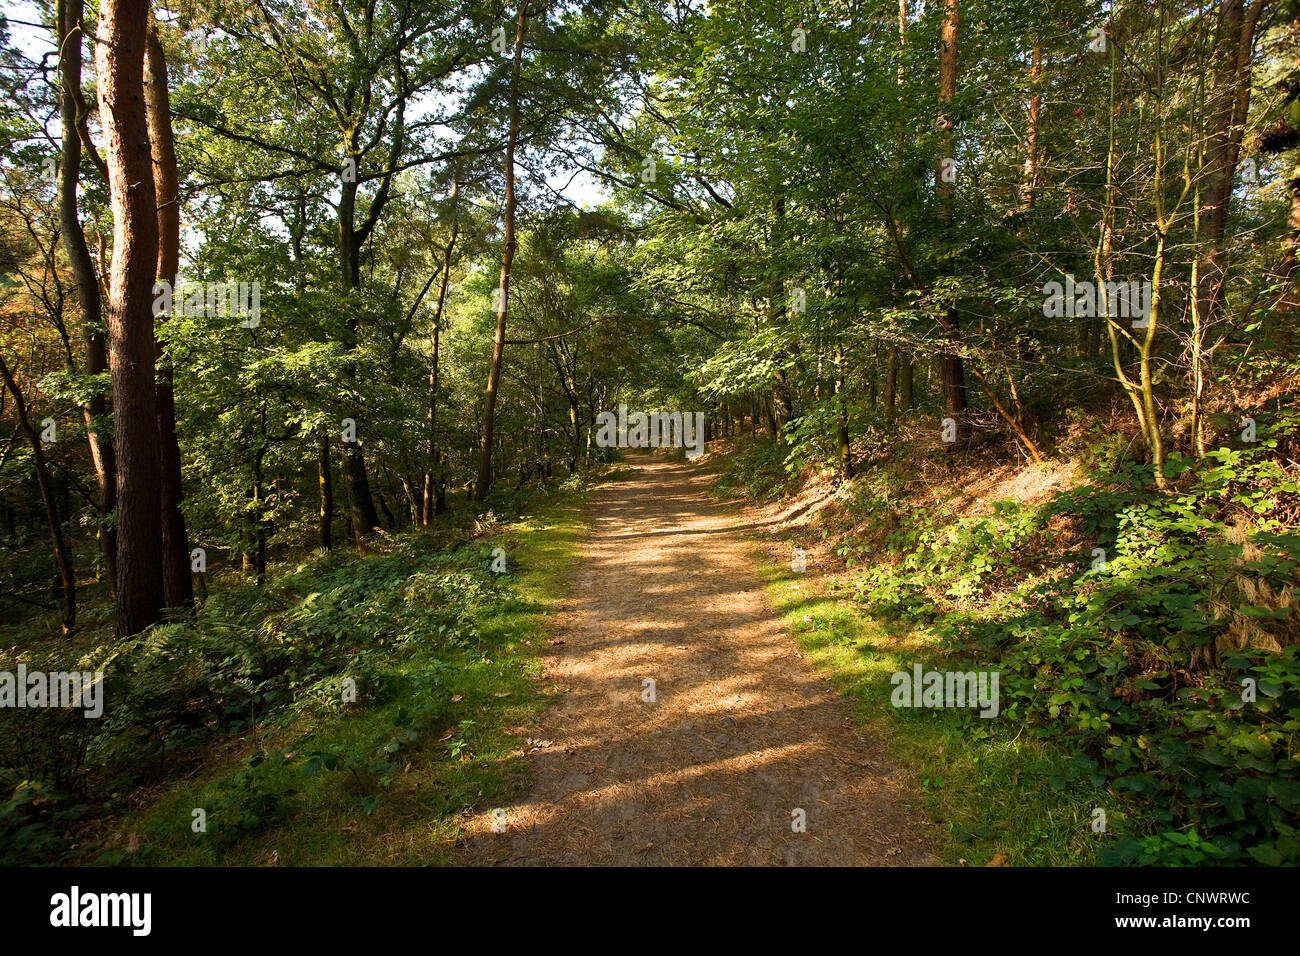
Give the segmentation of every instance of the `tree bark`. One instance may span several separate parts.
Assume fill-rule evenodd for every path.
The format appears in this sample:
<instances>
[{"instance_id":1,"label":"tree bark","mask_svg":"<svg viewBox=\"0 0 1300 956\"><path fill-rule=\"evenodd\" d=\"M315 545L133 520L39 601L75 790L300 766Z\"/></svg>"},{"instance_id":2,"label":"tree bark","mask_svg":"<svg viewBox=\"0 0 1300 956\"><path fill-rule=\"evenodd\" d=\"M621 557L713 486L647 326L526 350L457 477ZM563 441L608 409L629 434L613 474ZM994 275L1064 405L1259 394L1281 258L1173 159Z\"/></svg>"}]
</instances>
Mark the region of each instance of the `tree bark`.
<instances>
[{"instance_id":1,"label":"tree bark","mask_svg":"<svg viewBox=\"0 0 1300 956\"><path fill-rule=\"evenodd\" d=\"M320 430L318 464L319 507L319 532L321 547L328 551L332 549L332 524L334 509L329 430L328 426L322 426Z\"/></svg>"},{"instance_id":2,"label":"tree bark","mask_svg":"<svg viewBox=\"0 0 1300 956\"><path fill-rule=\"evenodd\" d=\"M347 490L353 521L354 534L359 538L369 536L380 523L368 480L364 456L358 435L357 441L346 445L341 468ZM355 180L342 182L339 209L339 234L342 284L346 294L360 288L360 241L354 226L357 185ZM353 310L349 316L347 324L353 339L349 346L355 348L360 326L358 317ZM348 361L343 368L343 374L351 382L356 382L357 370L355 361ZM350 309L355 310L360 304L353 302Z\"/></svg>"},{"instance_id":3,"label":"tree bark","mask_svg":"<svg viewBox=\"0 0 1300 956\"><path fill-rule=\"evenodd\" d=\"M498 292L497 322L485 399L479 469L475 491L476 499L481 502L486 498L492 478L492 455L494 438L495 410L499 385L508 313L508 298L510 274L516 249L515 214L517 201L515 185L515 151L519 135L519 80L522 61L528 0L521 0L518 14L515 47L511 71L509 121L504 163L505 184L504 245Z\"/></svg>"},{"instance_id":4,"label":"tree bark","mask_svg":"<svg viewBox=\"0 0 1300 956\"><path fill-rule=\"evenodd\" d=\"M959 348L959 314L955 305L944 309L939 316L939 324L946 342L946 349L941 358L941 378L947 412L955 420L957 427L957 441L948 446L949 451L967 444L966 408L967 400L964 370ZM959 23L959 0L944 0L939 69L939 97L940 111L937 122L946 158L952 158L954 143L952 134L953 122L948 112L955 96ZM951 184L942 181L942 158L936 169L936 193L939 203L938 217L945 222L950 218L953 193Z\"/></svg>"},{"instance_id":5,"label":"tree bark","mask_svg":"<svg viewBox=\"0 0 1300 956\"><path fill-rule=\"evenodd\" d=\"M344 131L344 148L346 156L353 164L352 175L341 175L338 211L338 234L341 278L345 295L360 288L360 250L372 232L389 197L392 178L405 143L405 99L398 99L395 113L393 138L380 186L360 227L356 226L356 200L359 182L358 155L358 131L355 127ZM349 497L355 535L360 538L370 535L380 524L369 482L359 434L357 441L346 446L342 470ZM350 347L356 348L360 324L354 301L346 323L351 337ZM356 382L357 370L354 360L343 366L343 374L349 382Z\"/></svg>"},{"instance_id":6,"label":"tree bark","mask_svg":"<svg viewBox=\"0 0 1300 956\"><path fill-rule=\"evenodd\" d=\"M58 0L56 7L60 56L61 163L58 187L60 226L63 245L73 273L81 314L81 329L85 375L101 375L108 367L107 340L104 332L100 289L78 211L78 190L82 150L78 113L81 100L82 48L81 22L84 0ZM104 393L97 389L81 408L97 485L98 537L104 573L111 591L116 591L116 532L112 518L116 502L116 463L112 437L102 425L107 406Z\"/></svg>"},{"instance_id":7,"label":"tree bark","mask_svg":"<svg viewBox=\"0 0 1300 956\"><path fill-rule=\"evenodd\" d=\"M155 356L158 364L157 395L157 426L161 467L162 576L165 606L169 608L193 609L193 596L188 536L182 508L183 490L180 452L175 427L175 408L172 365L161 340L155 336ZM148 34L143 78L151 149L158 233L156 278L174 287L179 267L180 219L178 178L166 63L156 26L151 26Z\"/></svg>"},{"instance_id":8,"label":"tree bark","mask_svg":"<svg viewBox=\"0 0 1300 956\"><path fill-rule=\"evenodd\" d=\"M1225 238L1233 187L1250 100L1252 79L1251 60L1256 26L1266 0L1255 0L1246 11L1244 0L1225 0L1220 22L1221 47L1228 54L1222 57L1212 96L1213 124L1206 151L1207 178L1201 221L1201 252L1196 293L1201 322L1208 328L1216 323L1222 310L1224 280L1227 251Z\"/></svg>"},{"instance_id":9,"label":"tree bark","mask_svg":"<svg viewBox=\"0 0 1300 956\"><path fill-rule=\"evenodd\" d=\"M845 360L841 338L837 333L835 352L835 374L834 387L837 404L837 456L839 468L843 479L853 478L853 471L850 435L848 421L848 398L845 386Z\"/></svg>"},{"instance_id":10,"label":"tree bark","mask_svg":"<svg viewBox=\"0 0 1300 956\"><path fill-rule=\"evenodd\" d=\"M1282 256L1276 272L1280 288L1279 303L1289 309L1300 308L1300 297L1296 296L1297 285L1295 278L1297 268L1297 251L1300 247L1300 161L1290 171L1288 179L1288 188L1290 196L1287 224L1287 232L1282 243Z\"/></svg>"},{"instance_id":11,"label":"tree bark","mask_svg":"<svg viewBox=\"0 0 1300 956\"><path fill-rule=\"evenodd\" d=\"M158 621L163 601L161 503L152 301L158 241L157 213L143 85L143 68L150 10L147 0L101 0L96 53L97 84L114 227L108 317L118 480L117 630L120 637L134 635Z\"/></svg>"},{"instance_id":12,"label":"tree bark","mask_svg":"<svg viewBox=\"0 0 1300 956\"><path fill-rule=\"evenodd\" d=\"M885 414L892 420L895 410L899 364L899 351L897 347L891 347L888 353L886 374L884 387L883 402Z\"/></svg>"},{"instance_id":13,"label":"tree bark","mask_svg":"<svg viewBox=\"0 0 1300 956\"><path fill-rule=\"evenodd\" d=\"M432 341L432 364L429 380L429 405L427 414L428 430L428 450L429 468L423 476L422 519L425 525L431 524L434 516L442 513L445 509L445 486L440 467L440 450L438 444L436 430L438 395L440 384L440 332L453 259L453 253L459 230L459 223L454 205L452 210L453 222L444 260L439 290L435 305ZM457 185L453 182L452 197L457 194Z\"/></svg>"},{"instance_id":14,"label":"tree bark","mask_svg":"<svg viewBox=\"0 0 1300 956\"><path fill-rule=\"evenodd\" d=\"M1029 106L1029 125L1021 191L1022 206L1027 211L1033 208L1036 192L1038 173L1038 145L1042 99L1041 83L1042 63L1042 46L1036 42L1032 47L1030 77L1031 95Z\"/></svg>"},{"instance_id":15,"label":"tree bark","mask_svg":"<svg viewBox=\"0 0 1300 956\"><path fill-rule=\"evenodd\" d=\"M952 135L953 123L948 111L955 95L957 63L957 48L959 25L959 0L943 0L943 14L939 66L939 113L936 126L939 131L944 154L936 160L935 175L936 194L940 203L939 216L945 219L949 217L952 185L943 181L943 159L955 159L952 155L954 142Z\"/></svg>"}]
</instances>

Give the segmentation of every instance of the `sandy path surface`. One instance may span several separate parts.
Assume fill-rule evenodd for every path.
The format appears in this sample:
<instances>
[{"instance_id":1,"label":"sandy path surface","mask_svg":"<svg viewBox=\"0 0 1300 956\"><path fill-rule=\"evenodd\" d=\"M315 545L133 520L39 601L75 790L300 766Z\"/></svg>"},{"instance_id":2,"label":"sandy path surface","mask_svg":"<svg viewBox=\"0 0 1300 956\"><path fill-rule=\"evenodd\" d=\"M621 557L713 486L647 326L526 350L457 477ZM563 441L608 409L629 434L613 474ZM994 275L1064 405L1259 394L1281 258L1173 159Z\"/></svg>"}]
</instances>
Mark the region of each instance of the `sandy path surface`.
<instances>
[{"instance_id":1,"label":"sandy path surface","mask_svg":"<svg viewBox=\"0 0 1300 956\"><path fill-rule=\"evenodd\" d=\"M555 630L554 654L546 660L547 679L559 685L564 695L527 733L533 783L529 794L504 808L506 832L493 833L490 810L469 820L461 843L463 862L526 865L872 865L929 863L923 835L907 813L881 744L854 729L847 706L830 682L814 675L768 603L753 565L754 546L740 531L744 518L706 495L711 479L704 467L645 456L631 458L632 474L596 490L588 505L591 527L570 598ZM796 832L792 825L796 808L806 814L806 832ZM654 702L647 701L646 679L654 680Z\"/></svg>"}]
</instances>

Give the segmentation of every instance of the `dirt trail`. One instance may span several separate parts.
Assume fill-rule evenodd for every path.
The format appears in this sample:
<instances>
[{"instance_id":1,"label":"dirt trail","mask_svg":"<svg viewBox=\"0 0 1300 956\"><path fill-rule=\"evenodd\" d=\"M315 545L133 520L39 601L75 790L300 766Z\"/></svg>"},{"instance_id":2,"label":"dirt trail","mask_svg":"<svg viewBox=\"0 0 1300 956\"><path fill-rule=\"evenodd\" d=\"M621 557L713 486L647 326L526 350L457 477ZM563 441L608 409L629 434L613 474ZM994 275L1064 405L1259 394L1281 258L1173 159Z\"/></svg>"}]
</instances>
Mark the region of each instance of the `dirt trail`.
<instances>
[{"instance_id":1,"label":"dirt trail","mask_svg":"<svg viewBox=\"0 0 1300 956\"><path fill-rule=\"evenodd\" d=\"M854 730L847 706L829 682L814 675L765 598L737 512L706 495L711 478L704 467L644 456L631 458L632 475L597 489L588 504L591 527L569 601L555 628L555 654L546 661L547 675L565 694L527 731L533 775L531 792L505 809L506 833L493 833L490 811L468 820L461 852L466 863L637 865L872 865L929 863L923 836L906 812L881 745ZM792 831L793 809L806 811L807 832ZM655 681L656 702L643 701L645 678Z\"/></svg>"}]
</instances>

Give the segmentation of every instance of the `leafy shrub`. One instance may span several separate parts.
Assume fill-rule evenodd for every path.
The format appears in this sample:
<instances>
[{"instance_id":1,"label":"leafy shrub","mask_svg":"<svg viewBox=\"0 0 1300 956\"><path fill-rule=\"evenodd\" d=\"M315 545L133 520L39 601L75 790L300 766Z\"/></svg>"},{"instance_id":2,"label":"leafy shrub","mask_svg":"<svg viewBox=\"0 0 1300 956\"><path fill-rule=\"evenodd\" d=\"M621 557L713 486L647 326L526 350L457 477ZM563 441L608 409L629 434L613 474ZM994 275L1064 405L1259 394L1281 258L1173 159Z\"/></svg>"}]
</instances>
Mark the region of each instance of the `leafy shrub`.
<instances>
[{"instance_id":1,"label":"leafy shrub","mask_svg":"<svg viewBox=\"0 0 1300 956\"><path fill-rule=\"evenodd\" d=\"M889 536L895 562L872 566L857 578L857 595L877 613L927 624L958 657L1001 669L1002 714L1044 737L1067 740L1076 753L1072 772L1140 800L1150 809L1144 830L1106 849L1106 862L1156 864L1260 862L1300 863L1300 760L1294 743L1300 724L1300 645L1290 597L1300 566L1300 535L1279 529L1278 509L1294 507L1297 488L1270 456L1271 441L1256 449L1216 451L1193 469L1187 461L1170 461L1183 490L1158 495L1147 470L1129 466L1111 483L1070 489L1035 510L1005 502L989 518L921 522ZM1072 524L1076 549L1064 568L1057 557L1060 522ZM1104 563L1091 560L1094 546L1105 550Z\"/></svg>"},{"instance_id":2,"label":"leafy shrub","mask_svg":"<svg viewBox=\"0 0 1300 956\"><path fill-rule=\"evenodd\" d=\"M378 736L319 756L322 764L349 770L368 813L375 808L394 754L443 716L449 701L439 676L440 652L476 647L481 641L477 620L506 597L508 581L489 572L490 550L486 545L441 549L431 537L415 533L384 544L385 550L362 557L317 554L259 588L249 583L216 590L194 619L167 623L93 653L94 669L105 671L105 716L89 721L78 711L0 710L0 784L15 795L0 807L0 858L26 862L59 858L70 826L92 792L103 806L142 781L174 771L174 764L197 760L216 736L339 713L345 705L340 691L345 677L355 681L358 699L348 707L376 708L400 698L404 704ZM252 756L208 807L213 846L226 845L283 814L297 771L287 768L295 759L276 751Z\"/></svg>"}]
</instances>

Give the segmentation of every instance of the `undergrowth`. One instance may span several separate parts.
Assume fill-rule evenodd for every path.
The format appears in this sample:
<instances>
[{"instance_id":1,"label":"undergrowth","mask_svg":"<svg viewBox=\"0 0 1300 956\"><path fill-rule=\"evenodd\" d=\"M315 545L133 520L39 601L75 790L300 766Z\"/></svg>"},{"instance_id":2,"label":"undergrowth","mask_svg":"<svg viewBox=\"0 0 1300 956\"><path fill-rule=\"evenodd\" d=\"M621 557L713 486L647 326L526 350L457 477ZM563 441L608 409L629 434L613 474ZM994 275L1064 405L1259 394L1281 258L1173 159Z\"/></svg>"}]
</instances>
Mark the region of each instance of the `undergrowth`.
<instances>
[{"instance_id":1,"label":"undergrowth","mask_svg":"<svg viewBox=\"0 0 1300 956\"><path fill-rule=\"evenodd\" d=\"M577 495L571 494L506 524L486 519L473 539L411 531L374 544L364 553L316 553L277 570L263 587L229 580L214 590L193 619L163 624L127 641L101 645L80 655L79 669L105 672L106 704L102 720L86 720L79 711L0 711L0 780L11 797L0 805L0 861L119 864L438 862L447 859L460 812L521 785L517 742L509 731L545 703L535 677L545 617L566 586L563 577L582 527ZM506 574L491 572L495 547L506 553ZM69 663L20 654L30 668Z\"/></svg>"},{"instance_id":2,"label":"undergrowth","mask_svg":"<svg viewBox=\"0 0 1300 956\"><path fill-rule=\"evenodd\" d=\"M1261 429L1255 444L1217 449L1198 462L1170 456L1171 487L1157 490L1149 466L1125 464L1033 506L1002 500L986 516L957 516L942 500L917 502L893 473L866 474L845 490L846 518L855 528L834 540L834 550L852 571L840 583L828 618L791 619L806 650L894 729L920 722L925 731L903 731L895 749L918 769L923 791L940 768L970 764L965 796L930 805L959 840L971 832L1015 834L1023 862L1058 862L1091 846L1100 862L1114 864L1297 863L1300 859L1300 650L1292 594L1300 575L1300 537L1294 530L1300 494L1278 448L1294 446L1300 419L1280 414ZM1001 710L994 720L945 709L913 711L890 708L888 674L908 670L919 654L928 668L999 671ZM770 497L789 487L770 442L730 467L720 487ZM1000 773L988 773L990 758L1009 742L1039 749L1032 760L1052 769L1027 791L1026 764L1002 761ZM1071 807L1070 832L1025 841L1022 815L1044 816L1051 805ZM1088 812L1107 810L1106 836L1093 840Z\"/></svg>"}]
</instances>

